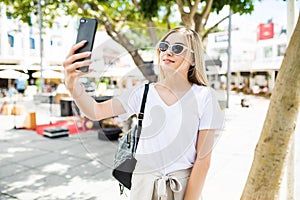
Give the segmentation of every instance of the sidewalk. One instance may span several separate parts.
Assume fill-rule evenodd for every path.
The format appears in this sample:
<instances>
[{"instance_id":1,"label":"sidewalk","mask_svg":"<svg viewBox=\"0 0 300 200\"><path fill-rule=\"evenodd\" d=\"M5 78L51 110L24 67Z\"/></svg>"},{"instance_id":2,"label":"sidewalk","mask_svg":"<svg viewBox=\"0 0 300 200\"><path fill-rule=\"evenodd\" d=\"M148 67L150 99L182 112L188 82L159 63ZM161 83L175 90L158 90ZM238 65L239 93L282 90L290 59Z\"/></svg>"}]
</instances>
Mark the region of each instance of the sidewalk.
<instances>
[{"instance_id":1,"label":"sidewalk","mask_svg":"<svg viewBox=\"0 0 300 200\"><path fill-rule=\"evenodd\" d=\"M117 143L109 141L99 140L96 132L91 131L78 134L72 134L66 137L51 139L38 135L35 131L20 129L13 129L14 126L21 127L25 117L24 116L0 115L0 119L1 123L0 130L0 200L9 199L32 200L72 200L125 199L125 196L120 197L119 192L119 185L111 175L111 168ZM59 118L60 109L58 104L52 104L53 112L50 117L50 104L42 104L38 105L29 100L17 103L24 105L27 111L36 111L37 120L37 124L46 124Z\"/></svg>"},{"instance_id":2,"label":"sidewalk","mask_svg":"<svg viewBox=\"0 0 300 200\"><path fill-rule=\"evenodd\" d=\"M225 122L225 128L223 133L213 152L212 164L208 176L203 195L205 200L239 200L241 196L252 164L255 148L259 139L266 115L269 104L269 100L262 97L246 96L252 105L248 108L242 108L240 105L241 96L235 94L230 96L230 108L226 109ZM298 120L297 125L295 141L295 176L295 199L300 199L300 191L296 189L300 187L300 139L299 135L300 125L300 120ZM280 200L286 200L286 177L284 177L281 191Z\"/></svg>"},{"instance_id":3,"label":"sidewalk","mask_svg":"<svg viewBox=\"0 0 300 200\"><path fill-rule=\"evenodd\" d=\"M0 199L43 200L65 199L80 200L110 200L129 199L124 196L120 197L118 183L111 177L111 164L113 159L116 142L98 140L96 132L88 132L72 135L63 138L51 139L40 136L34 131L12 129L14 125L14 117L0 115L1 126L0 131ZM226 110L226 121L225 128L213 152L213 157L203 194L204 200L239 200L251 165L255 146L258 140L263 124L269 101L263 98L250 96L248 97L251 104L250 108L241 108L240 103L241 96L234 94L230 96L230 108ZM299 137L296 137L296 163L295 188L300 188L300 167L299 150ZM49 105L40 105L38 109L40 113L38 120L49 121ZM300 191L297 189L295 199L300 199ZM285 190L283 190L281 199L285 199ZM296 134L300 125L298 119Z\"/></svg>"}]
</instances>

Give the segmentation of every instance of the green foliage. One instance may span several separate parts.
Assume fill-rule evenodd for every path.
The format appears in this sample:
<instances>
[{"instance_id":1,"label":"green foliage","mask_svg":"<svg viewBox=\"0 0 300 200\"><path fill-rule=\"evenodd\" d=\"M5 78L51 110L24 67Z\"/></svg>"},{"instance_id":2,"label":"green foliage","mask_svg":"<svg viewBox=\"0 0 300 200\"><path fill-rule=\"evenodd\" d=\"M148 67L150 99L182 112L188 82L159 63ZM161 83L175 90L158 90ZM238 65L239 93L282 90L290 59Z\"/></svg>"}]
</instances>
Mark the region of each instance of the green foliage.
<instances>
[{"instance_id":1,"label":"green foliage","mask_svg":"<svg viewBox=\"0 0 300 200\"><path fill-rule=\"evenodd\" d=\"M98 1L90 0L44 0L42 6L42 14L44 25L52 25L56 17L68 15L83 17L81 16L89 17L93 17L88 11L93 10L97 11L101 7L112 20L116 23L124 23L128 21L133 21L140 22L140 16L137 11L138 11L130 1L122 0L115 1L109 0L96 0ZM7 14L14 18L22 21L29 24L33 23L37 23L37 21L31 22L32 18L38 18L38 0L13 0L15 1L7 0L0 0L2 2L6 4L8 9L8 13Z\"/></svg>"},{"instance_id":2,"label":"green foliage","mask_svg":"<svg viewBox=\"0 0 300 200\"><path fill-rule=\"evenodd\" d=\"M140 8L139 10L145 19L151 19L153 17L157 17L157 15L159 8L159 0L147 0L145 1L141 0L139 3L139 8Z\"/></svg>"},{"instance_id":3,"label":"green foliage","mask_svg":"<svg viewBox=\"0 0 300 200\"><path fill-rule=\"evenodd\" d=\"M151 50L154 46L153 42L149 36L147 27L139 27L129 26L130 28L125 31L122 32L132 43L136 48L136 49L143 50ZM168 30L166 28L162 27L161 28L155 27L155 29L154 30L157 37L157 38L161 38Z\"/></svg>"},{"instance_id":4,"label":"green foliage","mask_svg":"<svg viewBox=\"0 0 300 200\"><path fill-rule=\"evenodd\" d=\"M212 10L212 11L216 11L214 12L219 13L226 5L230 5L231 9L233 13L246 14L251 13L254 9L253 0L223 0L221 1L213 1Z\"/></svg>"},{"instance_id":5,"label":"green foliage","mask_svg":"<svg viewBox=\"0 0 300 200\"><path fill-rule=\"evenodd\" d=\"M167 15L170 8L177 2L174 0L140 0L138 3L139 7L138 11L140 12L143 18L149 20L157 17L162 19L163 21L166 14Z\"/></svg>"},{"instance_id":6,"label":"green foliage","mask_svg":"<svg viewBox=\"0 0 300 200\"><path fill-rule=\"evenodd\" d=\"M13 0L15 1L7 0L0 0L0 2L2 2L7 5L7 15L12 17L13 18L20 20L31 25L33 23L38 23L35 21L33 21L33 18L38 18L38 1L36 0L35 1L29 0ZM54 20L57 16L61 16L61 14L60 10L62 10L63 4L64 1L47 0L45 1L40 1L42 2L41 6L42 10L44 24L47 25L52 26Z\"/></svg>"},{"instance_id":7,"label":"green foliage","mask_svg":"<svg viewBox=\"0 0 300 200\"><path fill-rule=\"evenodd\" d=\"M254 10L253 0L224 0L220 1L214 0L213 2L211 11L214 12L219 13L226 5L230 5L231 9L235 13L243 14L250 13ZM140 8L139 10L145 18L149 18L158 16L158 13L168 7L168 6L176 4L176 0L140 0L139 4ZM193 0L188 0L183 2L184 6L188 6L185 2L190 2L193 6L194 2ZM206 0L201 0L201 5L205 5L206 4Z\"/></svg>"},{"instance_id":8,"label":"green foliage","mask_svg":"<svg viewBox=\"0 0 300 200\"><path fill-rule=\"evenodd\" d=\"M172 6L176 5L176 0L106 0L41 0L42 3L43 1L42 10L44 26L48 25L52 26L54 19L59 16L64 16L64 15L92 17L89 11L93 10L97 12L98 9L103 9L107 16L102 17L109 17L115 25L117 27L121 28L125 26L145 27L145 20L152 20L156 26L165 27L170 23L169 18L172 14L173 10ZM31 21L33 18L38 19L38 0L0 0L2 2L8 5L8 12L13 18L18 19L27 23L37 23L37 21ZM241 13L239 14L251 13L254 9L252 0L223 0L221 1L213 1L212 10L218 13L222 10L224 6L230 4L233 13ZM206 0L202 0L199 7L205 5ZM194 0L190 0L191 4L193 4ZM177 23L181 23L179 19ZM189 2L188 0L183 2Z\"/></svg>"}]
</instances>

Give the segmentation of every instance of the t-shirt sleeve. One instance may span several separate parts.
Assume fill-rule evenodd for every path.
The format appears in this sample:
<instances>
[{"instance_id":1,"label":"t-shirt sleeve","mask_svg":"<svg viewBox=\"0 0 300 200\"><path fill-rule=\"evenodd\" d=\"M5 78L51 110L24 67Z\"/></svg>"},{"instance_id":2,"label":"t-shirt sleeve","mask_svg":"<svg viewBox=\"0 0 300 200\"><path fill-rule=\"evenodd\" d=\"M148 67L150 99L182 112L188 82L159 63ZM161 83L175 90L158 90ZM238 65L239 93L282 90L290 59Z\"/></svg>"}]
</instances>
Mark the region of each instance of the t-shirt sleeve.
<instances>
[{"instance_id":1,"label":"t-shirt sleeve","mask_svg":"<svg viewBox=\"0 0 300 200\"><path fill-rule=\"evenodd\" d=\"M204 96L203 98L205 99L202 99L203 103L199 104L199 114L200 112L199 125L198 130L213 129L221 129L223 128L224 118L224 111L221 110L215 94L215 91L211 88L207 88L205 91L206 94L202 95Z\"/></svg>"},{"instance_id":2,"label":"t-shirt sleeve","mask_svg":"<svg viewBox=\"0 0 300 200\"><path fill-rule=\"evenodd\" d=\"M125 113L121 115L117 116L123 120L126 120L133 115L138 113L139 111L140 106L141 102L143 89L143 85L138 85L123 92L123 93L116 97L117 100L119 100L123 107L125 111Z\"/></svg>"}]
</instances>

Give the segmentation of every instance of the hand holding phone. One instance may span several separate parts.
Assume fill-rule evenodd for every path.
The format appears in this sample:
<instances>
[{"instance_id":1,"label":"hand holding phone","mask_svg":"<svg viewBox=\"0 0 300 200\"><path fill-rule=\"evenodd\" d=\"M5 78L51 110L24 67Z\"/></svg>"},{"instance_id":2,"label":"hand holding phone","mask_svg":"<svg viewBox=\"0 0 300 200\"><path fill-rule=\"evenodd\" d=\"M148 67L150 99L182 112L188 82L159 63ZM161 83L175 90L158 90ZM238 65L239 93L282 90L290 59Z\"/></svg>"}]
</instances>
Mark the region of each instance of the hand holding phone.
<instances>
[{"instance_id":1,"label":"hand holding phone","mask_svg":"<svg viewBox=\"0 0 300 200\"><path fill-rule=\"evenodd\" d=\"M81 18L80 21L80 23L77 35L76 43L86 40L87 41L84 46L77 50L75 53L80 53L88 51L92 51L96 32L98 24L96 19L85 18ZM79 68L77 69L83 72L88 72L89 68L89 66L84 66ZM86 59L90 59L91 57L92 56L86 57L88 58L77 60L78 61L82 61Z\"/></svg>"}]
</instances>

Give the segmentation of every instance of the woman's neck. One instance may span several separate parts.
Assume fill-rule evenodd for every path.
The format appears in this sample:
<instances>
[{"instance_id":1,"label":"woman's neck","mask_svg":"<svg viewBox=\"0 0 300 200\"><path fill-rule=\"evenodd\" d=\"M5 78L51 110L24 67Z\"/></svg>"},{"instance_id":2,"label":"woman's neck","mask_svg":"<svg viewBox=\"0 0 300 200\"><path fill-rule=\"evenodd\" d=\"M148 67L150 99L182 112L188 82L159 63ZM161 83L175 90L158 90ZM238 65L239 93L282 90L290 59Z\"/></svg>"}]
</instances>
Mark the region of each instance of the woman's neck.
<instances>
[{"instance_id":1,"label":"woman's neck","mask_svg":"<svg viewBox=\"0 0 300 200\"><path fill-rule=\"evenodd\" d=\"M159 83L171 89L172 91L185 92L191 88L192 84L192 83L188 81L187 74L185 74L185 75L178 72L173 72L169 73L165 73L163 79L159 81Z\"/></svg>"}]
</instances>

